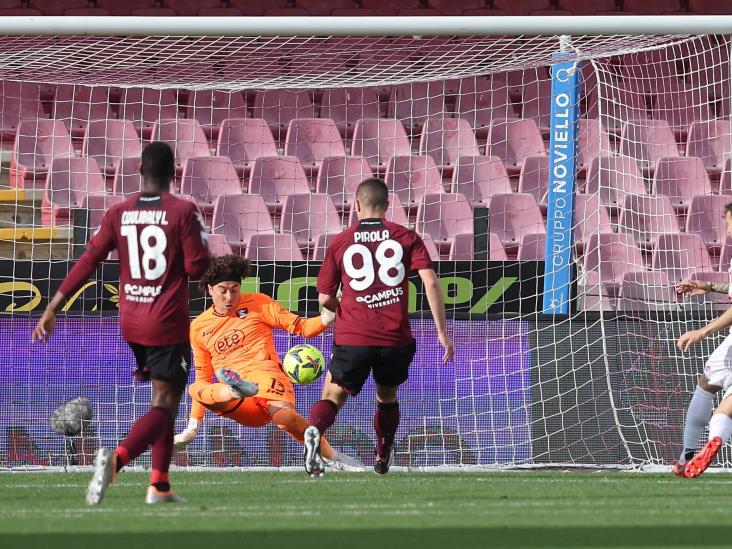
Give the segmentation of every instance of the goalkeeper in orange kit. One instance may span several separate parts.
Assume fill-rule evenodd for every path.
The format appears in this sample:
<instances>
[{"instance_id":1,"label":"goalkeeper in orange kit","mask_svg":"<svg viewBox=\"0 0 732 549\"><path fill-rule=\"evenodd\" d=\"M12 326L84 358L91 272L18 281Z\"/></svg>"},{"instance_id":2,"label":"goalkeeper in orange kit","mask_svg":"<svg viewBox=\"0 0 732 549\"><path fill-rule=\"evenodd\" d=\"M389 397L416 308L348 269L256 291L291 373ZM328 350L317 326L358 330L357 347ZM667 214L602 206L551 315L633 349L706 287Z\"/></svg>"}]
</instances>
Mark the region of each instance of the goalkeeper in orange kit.
<instances>
[{"instance_id":1,"label":"goalkeeper in orange kit","mask_svg":"<svg viewBox=\"0 0 732 549\"><path fill-rule=\"evenodd\" d=\"M241 294L240 281L248 275L249 261L235 255L226 255L214 259L200 280L201 290L210 294L213 305L191 322L190 336L195 366L195 381L188 389L192 404L189 422L186 430L175 436L175 445L179 448L191 442L197 434L207 410L249 427L260 427L272 422L302 444L308 423L295 409L295 397L292 383L281 368L281 361L276 352L272 330L278 328L306 337L320 335L334 320L336 315L325 307L319 317L304 319L285 309L271 298L261 293ZM332 468L346 470L364 470L363 465L355 459L333 450L326 440L321 440L321 454ZM214 382L214 372L220 382Z\"/></svg>"}]
</instances>

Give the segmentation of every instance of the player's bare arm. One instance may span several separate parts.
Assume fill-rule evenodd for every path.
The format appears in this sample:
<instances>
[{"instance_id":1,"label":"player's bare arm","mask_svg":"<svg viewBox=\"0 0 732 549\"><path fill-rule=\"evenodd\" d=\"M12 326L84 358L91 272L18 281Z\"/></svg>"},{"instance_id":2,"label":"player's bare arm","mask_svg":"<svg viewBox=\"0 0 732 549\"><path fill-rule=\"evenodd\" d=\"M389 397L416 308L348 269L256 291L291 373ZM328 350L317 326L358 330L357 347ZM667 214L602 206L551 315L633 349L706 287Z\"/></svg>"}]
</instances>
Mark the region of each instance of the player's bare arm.
<instances>
[{"instance_id":1,"label":"player's bare arm","mask_svg":"<svg viewBox=\"0 0 732 549\"><path fill-rule=\"evenodd\" d=\"M689 280L681 283L676 286L676 290L678 294L682 294L692 296L702 295L711 292L727 294L729 291L729 283L712 282L696 280Z\"/></svg>"},{"instance_id":2,"label":"player's bare arm","mask_svg":"<svg viewBox=\"0 0 732 549\"><path fill-rule=\"evenodd\" d=\"M693 344L703 340L710 335L716 332L732 326L732 307L731 307L716 319L701 329L688 331L681 336L677 342L677 347L683 351L687 351Z\"/></svg>"},{"instance_id":3,"label":"player's bare arm","mask_svg":"<svg viewBox=\"0 0 732 549\"><path fill-rule=\"evenodd\" d=\"M452 341L447 334L443 293L442 287L436 274L433 269L420 269L418 272L422 280L425 293L437 328L439 342L444 347L443 364L453 359L454 354L454 346Z\"/></svg>"},{"instance_id":4,"label":"player's bare arm","mask_svg":"<svg viewBox=\"0 0 732 549\"><path fill-rule=\"evenodd\" d=\"M49 339L55 326L57 311L65 301L66 297L63 293L57 291L56 293L45 309L34 330L32 337L33 341L40 341L46 343Z\"/></svg>"}]
</instances>

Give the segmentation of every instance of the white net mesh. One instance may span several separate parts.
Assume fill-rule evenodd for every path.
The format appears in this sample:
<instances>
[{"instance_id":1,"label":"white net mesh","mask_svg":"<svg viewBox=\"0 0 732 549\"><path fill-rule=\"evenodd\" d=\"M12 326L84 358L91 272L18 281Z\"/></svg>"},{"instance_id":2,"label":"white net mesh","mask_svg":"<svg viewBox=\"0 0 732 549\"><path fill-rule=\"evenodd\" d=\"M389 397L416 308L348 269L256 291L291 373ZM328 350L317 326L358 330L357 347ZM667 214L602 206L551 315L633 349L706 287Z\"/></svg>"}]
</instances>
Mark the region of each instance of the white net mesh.
<instances>
[{"instance_id":1,"label":"white net mesh","mask_svg":"<svg viewBox=\"0 0 732 549\"><path fill-rule=\"evenodd\" d=\"M403 399L396 464L411 466L476 465L487 467L562 465L619 466L670 463L679 451L685 401L713 341L682 357L673 342L687 327L706 320L727 301L678 301L671 285L690 275L726 282L731 247L726 246L722 210L731 201L728 40L720 37L632 36L572 36L572 54L580 73L575 224L576 302L568 319L540 317L550 175L551 67L560 37L369 38L151 37L142 38L54 37L4 38L0 43L0 117L4 155L0 195L0 292L3 330L1 375L8 389L0 400L6 427L0 438L1 466L88 464L96 444L114 445L148 404L149 388L131 381L132 356L118 335L115 315L117 296L115 254L73 300L50 348L31 348L26 344L35 318L111 205L140 190L139 155L146 142L159 139L173 145L178 165L173 192L197 203L210 230L213 253L241 253L258 267L244 289L265 291L296 312L315 314L314 281L328 241L356 218L351 206L356 185L368 175L383 177L392 192L388 217L420 232L430 249L446 292L449 326L459 350L455 365L440 367L435 331L423 296L417 290L409 300L419 349ZM178 465L298 465L301 453L297 444L271 425L254 431L208 414L200 439L176 458ZM343 411L329 436L334 446L368 461L372 459L372 384ZM49 429L47 418L59 403L81 395L92 401L95 417L84 436L67 441ZM298 410L306 415L321 387L297 387ZM315 342L328 357L332 340L328 334ZM276 339L280 353L294 342L284 334ZM195 295L191 310L200 312L208 304Z\"/></svg>"}]
</instances>

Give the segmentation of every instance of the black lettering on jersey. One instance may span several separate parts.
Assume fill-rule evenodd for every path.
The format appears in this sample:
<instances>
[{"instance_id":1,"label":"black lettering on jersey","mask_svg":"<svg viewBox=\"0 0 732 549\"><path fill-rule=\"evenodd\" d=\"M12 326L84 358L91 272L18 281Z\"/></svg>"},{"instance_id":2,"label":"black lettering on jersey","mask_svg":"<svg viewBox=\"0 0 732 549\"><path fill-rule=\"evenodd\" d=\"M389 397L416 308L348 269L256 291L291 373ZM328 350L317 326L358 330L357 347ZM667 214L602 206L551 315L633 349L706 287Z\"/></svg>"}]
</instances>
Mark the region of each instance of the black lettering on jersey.
<instances>
[{"instance_id":1,"label":"black lettering on jersey","mask_svg":"<svg viewBox=\"0 0 732 549\"><path fill-rule=\"evenodd\" d=\"M162 199L160 195L141 195L138 199L135 205L136 208L148 208L152 206L158 206L162 203Z\"/></svg>"},{"instance_id":2,"label":"black lettering on jersey","mask_svg":"<svg viewBox=\"0 0 732 549\"><path fill-rule=\"evenodd\" d=\"M216 339L214 346L217 352L224 353L240 345L244 340L244 332L238 329L233 329L225 332Z\"/></svg>"}]
</instances>

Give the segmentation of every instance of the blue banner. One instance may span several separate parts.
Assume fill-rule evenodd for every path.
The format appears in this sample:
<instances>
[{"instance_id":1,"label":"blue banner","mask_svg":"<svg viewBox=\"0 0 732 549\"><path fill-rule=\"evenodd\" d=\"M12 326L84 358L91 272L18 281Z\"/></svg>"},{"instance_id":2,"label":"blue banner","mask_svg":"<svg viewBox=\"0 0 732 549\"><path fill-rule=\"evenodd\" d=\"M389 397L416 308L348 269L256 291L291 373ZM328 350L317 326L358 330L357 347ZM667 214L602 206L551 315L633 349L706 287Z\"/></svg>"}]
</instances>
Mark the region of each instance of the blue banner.
<instances>
[{"instance_id":1,"label":"blue banner","mask_svg":"<svg viewBox=\"0 0 732 549\"><path fill-rule=\"evenodd\" d=\"M568 61L552 64L552 95L550 136L547 229L543 310L543 314L568 315L571 297L571 283L573 238L572 234L575 184L575 148L577 133L578 106L577 101L578 71L576 63Z\"/></svg>"}]
</instances>

